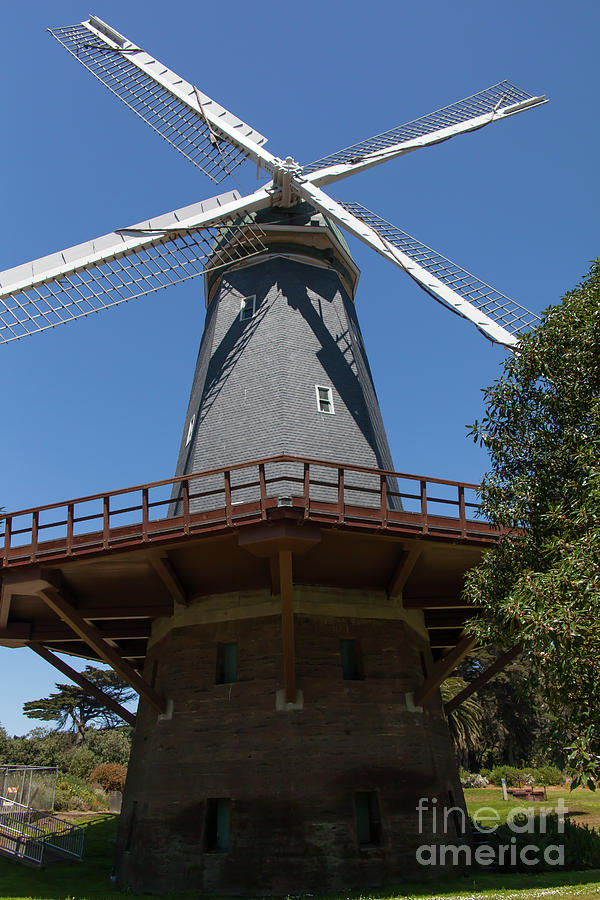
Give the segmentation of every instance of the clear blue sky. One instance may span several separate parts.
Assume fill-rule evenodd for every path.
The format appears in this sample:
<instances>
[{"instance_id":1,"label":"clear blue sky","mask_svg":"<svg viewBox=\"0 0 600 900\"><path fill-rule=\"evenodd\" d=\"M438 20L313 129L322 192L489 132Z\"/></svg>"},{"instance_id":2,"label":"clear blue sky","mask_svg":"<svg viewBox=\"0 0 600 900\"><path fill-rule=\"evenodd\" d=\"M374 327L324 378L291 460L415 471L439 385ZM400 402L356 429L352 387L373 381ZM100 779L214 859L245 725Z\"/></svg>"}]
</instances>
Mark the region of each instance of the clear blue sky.
<instances>
[{"instance_id":1,"label":"clear blue sky","mask_svg":"<svg viewBox=\"0 0 600 900\"><path fill-rule=\"evenodd\" d=\"M406 2L315 0L211 3L103 0L95 2L32 0L4 5L0 95L5 137L0 146L2 197L0 270L237 186L226 182L218 190L78 65L44 28L77 23L94 12L266 135L271 152L305 162L424 114L506 78L532 93L547 93L551 103L478 132L411 155L333 186L333 195L359 201L537 312L556 300L582 277L598 252L597 99L600 6L592 0L575 0L567 5L551 0L507 0L501 5L472 0ZM1 505L16 509L170 476L174 468L203 318L202 285L198 279L89 318L0 348L3 390ZM497 378L505 351L490 344L469 324L439 307L396 269L367 248L351 244L362 275L356 302L397 469L477 482L487 467L485 455L467 438L467 427L481 412L481 388ZM28 651L0 649L0 721L13 734L37 724L21 716L22 703L51 691L57 673ZM237 169L243 189L256 187L255 169Z\"/></svg>"}]
</instances>

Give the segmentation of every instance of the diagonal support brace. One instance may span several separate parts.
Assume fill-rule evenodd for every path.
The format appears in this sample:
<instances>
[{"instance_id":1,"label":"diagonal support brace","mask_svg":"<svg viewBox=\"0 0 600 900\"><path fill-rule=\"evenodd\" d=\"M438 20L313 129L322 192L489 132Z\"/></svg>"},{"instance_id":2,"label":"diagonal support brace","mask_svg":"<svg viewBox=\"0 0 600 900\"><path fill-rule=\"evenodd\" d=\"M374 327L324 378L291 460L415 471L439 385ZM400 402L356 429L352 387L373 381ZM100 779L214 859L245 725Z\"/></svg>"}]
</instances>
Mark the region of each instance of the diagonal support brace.
<instances>
[{"instance_id":1,"label":"diagonal support brace","mask_svg":"<svg viewBox=\"0 0 600 900\"><path fill-rule=\"evenodd\" d=\"M86 621L66 598L63 591L51 584L39 590L39 595L45 602L64 622L68 624L78 637L88 645L105 663L113 668L136 692L153 706L161 714L166 713L166 702L135 670L120 654L117 649L109 644L95 627Z\"/></svg>"},{"instance_id":2,"label":"diagonal support brace","mask_svg":"<svg viewBox=\"0 0 600 900\"><path fill-rule=\"evenodd\" d=\"M128 710L112 698L108 696L82 674L73 669L65 662L42 645L32 641L28 646L42 658L96 699L135 728L136 720L136 715Z\"/></svg>"},{"instance_id":3,"label":"diagonal support brace","mask_svg":"<svg viewBox=\"0 0 600 900\"><path fill-rule=\"evenodd\" d=\"M441 684L459 664L462 659L466 656L476 643L475 637L464 636L453 649L448 652L443 658L436 663L432 670L430 675L424 682L414 695L414 702L415 706L424 706Z\"/></svg>"},{"instance_id":4,"label":"diagonal support brace","mask_svg":"<svg viewBox=\"0 0 600 900\"><path fill-rule=\"evenodd\" d=\"M518 656L522 649L521 645L517 644L512 648L504 653L480 675L471 682L461 691L452 698L445 706L445 711L448 715L474 693L475 693Z\"/></svg>"}]
</instances>

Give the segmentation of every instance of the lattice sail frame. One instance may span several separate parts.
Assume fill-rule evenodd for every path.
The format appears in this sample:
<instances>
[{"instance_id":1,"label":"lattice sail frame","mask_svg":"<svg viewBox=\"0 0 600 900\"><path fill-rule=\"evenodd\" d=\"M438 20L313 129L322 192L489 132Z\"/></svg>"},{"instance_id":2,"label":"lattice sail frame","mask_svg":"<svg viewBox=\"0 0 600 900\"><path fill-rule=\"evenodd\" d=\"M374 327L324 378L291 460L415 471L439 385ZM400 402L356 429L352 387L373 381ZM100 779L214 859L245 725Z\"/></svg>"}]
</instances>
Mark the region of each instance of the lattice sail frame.
<instances>
[{"instance_id":1,"label":"lattice sail frame","mask_svg":"<svg viewBox=\"0 0 600 900\"><path fill-rule=\"evenodd\" d=\"M208 226L183 228L182 222L213 208L214 201L238 200L239 194L233 193L178 210L164 216L131 226L0 274L0 344L57 326L195 277L212 268L211 255L217 250L213 264L218 267L266 252L262 229L248 217L226 216ZM51 274L61 267L67 270L62 274ZM7 293L3 291L3 284L9 285Z\"/></svg>"},{"instance_id":2,"label":"lattice sail frame","mask_svg":"<svg viewBox=\"0 0 600 900\"><path fill-rule=\"evenodd\" d=\"M546 102L546 97L532 95L505 81L439 110L334 153L301 169L290 156L284 162L265 149L263 136L95 16L77 25L53 29L49 32L105 86L206 175L218 184L247 157L272 176L271 183L243 199L235 191L222 216L206 215L203 207L220 206L219 197L71 248L0 274L0 343L58 325L201 274L217 239L219 245L216 266L265 251L259 231L247 218L252 212L273 204L287 206L303 198L407 272L426 292L472 322L488 337L514 349L520 333L540 320L536 315L359 204L335 202L320 187L416 149L437 143ZM223 246L233 253L231 260L220 251ZM244 236L240 242L232 229L241 229Z\"/></svg>"},{"instance_id":3,"label":"lattice sail frame","mask_svg":"<svg viewBox=\"0 0 600 900\"><path fill-rule=\"evenodd\" d=\"M514 336L518 336L541 321L540 317L506 296L431 248L356 202L338 201L342 207L375 230L384 240L396 247L464 299ZM436 299L442 299L431 291Z\"/></svg>"},{"instance_id":4,"label":"lattice sail frame","mask_svg":"<svg viewBox=\"0 0 600 900\"><path fill-rule=\"evenodd\" d=\"M522 105L538 99L507 81L502 81L484 90L424 116L362 141L308 164L303 167L303 174L310 174L318 170L341 164L352 164L358 162L366 156L438 132L442 132L461 123L474 122L489 113L500 115L508 110L520 111ZM480 124L474 124L473 131L489 123L485 122ZM442 136L440 140L448 139Z\"/></svg>"},{"instance_id":5,"label":"lattice sail frame","mask_svg":"<svg viewBox=\"0 0 600 900\"><path fill-rule=\"evenodd\" d=\"M50 34L60 43L95 77L170 144L217 184L224 180L242 162L250 155L248 149L226 137L210 120L215 116L259 147L267 139L234 116L207 96L139 48L111 29L106 33L92 31L89 22L61 28L49 29ZM100 22L92 17L90 22Z\"/></svg>"}]
</instances>

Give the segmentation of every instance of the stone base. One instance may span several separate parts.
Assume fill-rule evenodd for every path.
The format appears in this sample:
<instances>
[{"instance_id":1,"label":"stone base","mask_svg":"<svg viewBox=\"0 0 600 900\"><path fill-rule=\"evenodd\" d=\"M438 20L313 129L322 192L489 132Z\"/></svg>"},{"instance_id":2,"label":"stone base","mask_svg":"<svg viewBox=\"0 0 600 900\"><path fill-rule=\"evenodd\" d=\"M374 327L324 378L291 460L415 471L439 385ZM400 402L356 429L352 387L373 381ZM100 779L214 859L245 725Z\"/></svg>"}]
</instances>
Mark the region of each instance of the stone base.
<instances>
[{"instance_id":1,"label":"stone base","mask_svg":"<svg viewBox=\"0 0 600 900\"><path fill-rule=\"evenodd\" d=\"M421 844L462 842L456 817L450 816L445 835L441 820L433 838L431 815L424 813L419 834L418 800L427 797L427 809L465 806L439 696L422 711L407 707L407 696L423 681L422 656L430 660L428 644L405 621L296 615L296 672L303 703L290 710L276 708L275 696L283 688L280 617L272 616L219 623L196 624L167 631L148 651L147 674L155 672L157 688L174 703L172 719L161 719L141 703L126 788L117 849L118 882L140 892L199 891L237 894L299 894L378 886L440 874L440 868L419 866L415 854ZM215 685L217 643L238 642L238 682ZM343 680L340 638L358 641L363 679ZM214 846L214 809L218 799L228 801L229 847L221 853ZM365 797L372 834L372 843L365 843Z\"/></svg>"}]
</instances>

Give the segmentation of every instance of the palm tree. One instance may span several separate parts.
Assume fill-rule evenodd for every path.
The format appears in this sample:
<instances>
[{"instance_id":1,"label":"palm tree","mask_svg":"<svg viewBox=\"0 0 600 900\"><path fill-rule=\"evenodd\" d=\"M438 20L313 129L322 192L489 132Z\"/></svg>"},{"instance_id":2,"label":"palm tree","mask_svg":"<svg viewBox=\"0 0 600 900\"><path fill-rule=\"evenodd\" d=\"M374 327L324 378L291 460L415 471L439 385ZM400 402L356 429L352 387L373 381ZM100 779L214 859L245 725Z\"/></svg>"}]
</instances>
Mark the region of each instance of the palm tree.
<instances>
[{"instance_id":1,"label":"palm tree","mask_svg":"<svg viewBox=\"0 0 600 900\"><path fill-rule=\"evenodd\" d=\"M484 709L475 697L471 696L448 714L447 718L450 734L454 748L460 763L464 768L468 768L469 752L478 749L482 735L484 714ZM457 676L446 679L441 686L441 693L444 704L448 703L451 699L467 686L467 681Z\"/></svg>"}]
</instances>

